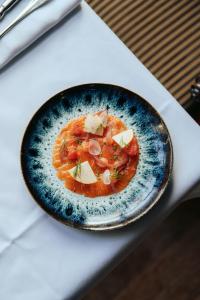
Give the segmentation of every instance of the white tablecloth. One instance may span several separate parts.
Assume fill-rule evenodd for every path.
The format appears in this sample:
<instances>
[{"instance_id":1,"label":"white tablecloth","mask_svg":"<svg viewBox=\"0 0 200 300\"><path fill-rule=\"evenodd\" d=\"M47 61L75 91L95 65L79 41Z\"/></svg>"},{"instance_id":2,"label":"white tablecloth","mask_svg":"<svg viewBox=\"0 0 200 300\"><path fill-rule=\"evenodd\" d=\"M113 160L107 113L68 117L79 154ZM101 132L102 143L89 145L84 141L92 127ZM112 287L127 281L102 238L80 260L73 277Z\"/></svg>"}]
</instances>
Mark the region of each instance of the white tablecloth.
<instances>
[{"instance_id":1,"label":"white tablecloth","mask_svg":"<svg viewBox=\"0 0 200 300\"><path fill-rule=\"evenodd\" d=\"M40 37L50 29L57 24L74 9L79 5L81 0L53 0L40 7L34 11L25 18L14 27L9 33L5 34L1 40L0 45L0 69L4 66L17 55L20 53ZM29 4L30 0L23 0L25 1L20 1L13 11L6 14L6 18L0 24L0 34L15 19ZM1 4L3 0L0 3Z\"/></svg>"},{"instance_id":2,"label":"white tablecloth","mask_svg":"<svg viewBox=\"0 0 200 300\"><path fill-rule=\"evenodd\" d=\"M189 116L165 89L95 14L84 2L82 8L76 11L69 17L0 73L0 172L0 300L49 300L74 299L84 292L111 267L119 262L121 258L134 248L140 239L175 207L181 199L200 179L200 129ZM172 139L174 150L174 163L173 180L168 192L154 208L140 221L124 229L105 233L96 233L81 231L64 226L50 217L35 204L24 185L20 169L20 148L22 137L28 121L33 114L46 99L63 89L75 85L89 82L105 82L121 85L134 91L150 101L161 114L169 129Z\"/></svg>"}]
</instances>

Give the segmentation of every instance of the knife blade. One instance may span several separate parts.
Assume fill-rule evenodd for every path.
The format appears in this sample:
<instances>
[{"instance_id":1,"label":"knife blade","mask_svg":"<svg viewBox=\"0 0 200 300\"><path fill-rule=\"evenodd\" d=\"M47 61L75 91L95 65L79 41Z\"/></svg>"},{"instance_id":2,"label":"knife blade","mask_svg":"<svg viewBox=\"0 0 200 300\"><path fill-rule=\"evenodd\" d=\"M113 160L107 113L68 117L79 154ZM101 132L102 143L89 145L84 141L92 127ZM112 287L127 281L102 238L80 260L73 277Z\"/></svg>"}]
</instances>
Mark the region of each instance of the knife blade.
<instances>
[{"instance_id":1,"label":"knife blade","mask_svg":"<svg viewBox=\"0 0 200 300\"><path fill-rule=\"evenodd\" d=\"M28 4L16 18L5 28L0 33L0 39L14 27L25 18L34 11L44 5L52 1L53 0L31 0Z\"/></svg>"},{"instance_id":2,"label":"knife blade","mask_svg":"<svg viewBox=\"0 0 200 300\"><path fill-rule=\"evenodd\" d=\"M22 0L5 0L0 6L0 19L3 18L6 13L16 4L18 4L16 3Z\"/></svg>"}]
</instances>

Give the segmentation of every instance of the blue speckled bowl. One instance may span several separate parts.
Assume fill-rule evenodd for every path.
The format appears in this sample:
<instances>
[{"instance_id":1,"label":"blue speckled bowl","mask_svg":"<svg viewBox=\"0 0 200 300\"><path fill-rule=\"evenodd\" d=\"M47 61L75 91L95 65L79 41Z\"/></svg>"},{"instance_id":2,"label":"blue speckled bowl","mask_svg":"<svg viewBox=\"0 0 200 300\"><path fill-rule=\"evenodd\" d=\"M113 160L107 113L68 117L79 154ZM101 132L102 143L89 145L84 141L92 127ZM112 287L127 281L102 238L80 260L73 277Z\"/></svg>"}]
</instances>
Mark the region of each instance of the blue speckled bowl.
<instances>
[{"instance_id":1,"label":"blue speckled bowl","mask_svg":"<svg viewBox=\"0 0 200 300\"><path fill-rule=\"evenodd\" d=\"M173 160L171 140L166 126L159 115L149 103L136 94L121 87L115 86L108 84L85 84L87 85L76 86L61 92L50 99L39 109L30 122L27 128L23 139L21 153L21 162L23 175L28 188L32 195L41 207L51 215L62 222L80 228L94 230L107 230L121 227L136 220L147 212L160 198L167 186L172 169L172 162ZM89 198L76 194L65 188L63 182L56 177L56 172L52 165L52 148L57 135L61 129L69 120L91 112L95 112L106 108L112 114L122 119L128 127L133 129L138 138L140 150L140 156L136 174L129 184L128 187L119 193L108 196Z\"/></svg>"}]
</instances>

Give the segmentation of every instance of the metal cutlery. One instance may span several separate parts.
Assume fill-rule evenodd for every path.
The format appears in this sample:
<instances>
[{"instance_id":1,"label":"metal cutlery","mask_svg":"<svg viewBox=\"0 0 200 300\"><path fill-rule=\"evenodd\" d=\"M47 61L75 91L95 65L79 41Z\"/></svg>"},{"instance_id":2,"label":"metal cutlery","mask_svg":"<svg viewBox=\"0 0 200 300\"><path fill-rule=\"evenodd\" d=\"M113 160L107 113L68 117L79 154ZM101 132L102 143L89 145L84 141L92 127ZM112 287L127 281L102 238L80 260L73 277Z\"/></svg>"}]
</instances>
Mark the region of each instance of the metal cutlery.
<instances>
[{"instance_id":1,"label":"metal cutlery","mask_svg":"<svg viewBox=\"0 0 200 300\"><path fill-rule=\"evenodd\" d=\"M0 19L4 17L4 16L7 12L9 10L16 4L18 4L16 3L22 0L5 0L0 6Z\"/></svg>"},{"instance_id":2,"label":"metal cutlery","mask_svg":"<svg viewBox=\"0 0 200 300\"><path fill-rule=\"evenodd\" d=\"M0 38L1 38L7 33L15 26L21 21L34 11L45 4L53 0L31 0L28 4L16 18L1 32L0 33Z\"/></svg>"}]
</instances>

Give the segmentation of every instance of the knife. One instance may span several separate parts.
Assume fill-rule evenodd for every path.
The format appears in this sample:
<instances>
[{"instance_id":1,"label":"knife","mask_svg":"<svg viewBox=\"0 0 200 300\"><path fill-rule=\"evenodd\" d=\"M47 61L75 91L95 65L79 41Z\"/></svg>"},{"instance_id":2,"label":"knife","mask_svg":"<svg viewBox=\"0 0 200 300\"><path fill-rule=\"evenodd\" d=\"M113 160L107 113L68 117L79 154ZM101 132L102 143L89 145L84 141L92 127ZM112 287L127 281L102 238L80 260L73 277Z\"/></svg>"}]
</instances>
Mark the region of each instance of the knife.
<instances>
[{"instance_id":1,"label":"knife","mask_svg":"<svg viewBox=\"0 0 200 300\"><path fill-rule=\"evenodd\" d=\"M4 29L0 33L0 39L7 33L15 26L30 14L37 9L46 4L52 1L53 0L30 0L30 1L27 5L17 17Z\"/></svg>"},{"instance_id":2,"label":"knife","mask_svg":"<svg viewBox=\"0 0 200 300\"><path fill-rule=\"evenodd\" d=\"M20 1L21 0L5 0L0 6L0 19L3 18L3 17L8 10L12 8L11 7L15 5L16 3Z\"/></svg>"}]
</instances>

